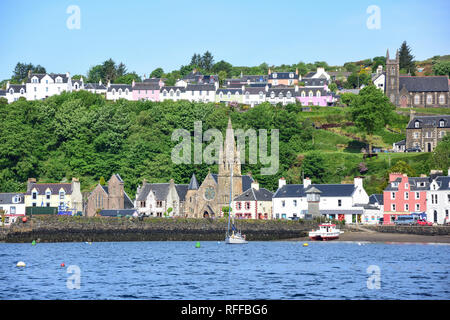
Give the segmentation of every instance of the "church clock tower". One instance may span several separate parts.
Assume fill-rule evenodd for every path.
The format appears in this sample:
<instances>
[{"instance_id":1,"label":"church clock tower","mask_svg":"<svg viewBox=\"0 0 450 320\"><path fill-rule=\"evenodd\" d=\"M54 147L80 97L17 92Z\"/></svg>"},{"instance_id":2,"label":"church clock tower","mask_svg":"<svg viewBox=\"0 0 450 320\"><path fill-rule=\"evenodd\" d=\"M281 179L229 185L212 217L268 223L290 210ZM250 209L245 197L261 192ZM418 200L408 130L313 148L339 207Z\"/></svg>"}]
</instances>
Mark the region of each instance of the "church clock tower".
<instances>
[{"instance_id":1,"label":"church clock tower","mask_svg":"<svg viewBox=\"0 0 450 320\"><path fill-rule=\"evenodd\" d=\"M386 78L385 89L386 95L394 105L398 106L399 104L399 54L398 50L397 50L395 59L390 59L389 54L389 50L387 50L386 57Z\"/></svg>"}]
</instances>

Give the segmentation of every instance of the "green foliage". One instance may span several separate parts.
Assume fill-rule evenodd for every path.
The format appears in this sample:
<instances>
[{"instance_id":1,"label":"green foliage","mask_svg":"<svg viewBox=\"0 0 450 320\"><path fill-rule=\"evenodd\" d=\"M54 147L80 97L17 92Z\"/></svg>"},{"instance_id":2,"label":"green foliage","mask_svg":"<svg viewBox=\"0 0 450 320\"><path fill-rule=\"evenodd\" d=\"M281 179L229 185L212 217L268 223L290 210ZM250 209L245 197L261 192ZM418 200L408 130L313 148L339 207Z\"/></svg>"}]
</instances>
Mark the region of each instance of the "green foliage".
<instances>
[{"instance_id":1,"label":"green foliage","mask_svg":"<svg viewBox=\"0 0 450 320\"><path fill-rule=\"evenodd\" d=\"M309 177L315 183L322 183L326 181L325 175L327 170L326 169L325 157L324 157L323 153L314 151L308 154L305 158L302 163L301 168L304 174L304 177Z\"/></svg>"},{"instance_id":2,"label":"green foliage","mask_svg":"<svg viewBox=\"0 0 450 320\"><path fill-rule=\"evenodd\" d=\"M450 135L446 135L438 144L432 153L431 164L434 168L442 170L445 172L450 168Z\"/></svg>"},{"instance_id":3,"label":"green foliage","mask_svg":"<svg viewBox=\"0 0 450 320\"><path fill-rule=\"evenodd\" d=\"M401 46L399 50L399 67L402 71L402 69L406 71L405 73L409 73L414 76L415 74L415 64L413 60L414 56L411 54L411 50L409 46L407 45L406 41L404 41Z\"/></svg>"},{"instance_id":4,"label":"green foliage","mask_svg":"<svg viewBox=\"0 0 450 320\"><path fill-rule=\"evenodd\" d=\"M445 75L450 76L450 61L439 61L435 63L434 63L432 68L433 70L434 75Z\"/></svg>"},{"instance_id":5,"label":"green foliage","mask_svg":"<svg viewBox=\"0 0 450 320\"><path fill-rule=\"evenodd\" d=\"M337 88L338 88L336 83L331 83L328 87L332 92L336 92Z\"/></svg>"},{"instance_id":6,"label":"green foliage","mask_svg":"<svg viewBox=\"0 0 450 320\"><path fill-rule=\"evenodd\" d=\"M134 72L132 73L128 73L119 77L117 77L114 81L115 83L122 84L132 84L133 81L137 82L141 82L141 78Z\"/></svg>"},{"instance_id":7,"label":"green foliage","mask_svg":"<svg viewBox=\"0 0 450 320\"><path fill-rule=\"evenodd\" d=\"M151 72L150 77L151 78L161 78L163 76L164 72L162 68L157 68Z\"/></svg>"},{"instance_id":8,"label":"green foliage","mask_svg":"<svg viewBox=\"0 0 450 320\"><path fill-rule=\"evenodd\" d=\"M11 77L12 82L19 83L26 80L29 72L34 73L46 73L46 72L45 68L39 65L34 66L33 64L29 63L28 64L18 62L20 63L17 63L13 72L12 79Z\"/></svg>"}]
</instances>

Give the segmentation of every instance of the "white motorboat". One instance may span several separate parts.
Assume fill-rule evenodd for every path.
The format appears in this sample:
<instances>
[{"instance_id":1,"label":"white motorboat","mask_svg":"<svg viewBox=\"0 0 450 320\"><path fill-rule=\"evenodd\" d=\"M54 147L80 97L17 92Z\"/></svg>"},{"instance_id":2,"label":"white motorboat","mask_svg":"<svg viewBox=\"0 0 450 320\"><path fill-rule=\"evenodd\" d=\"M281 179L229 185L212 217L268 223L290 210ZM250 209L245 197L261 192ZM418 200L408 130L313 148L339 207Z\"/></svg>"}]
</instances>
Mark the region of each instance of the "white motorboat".
<instances>
[{"instance_id":1,"label":"white motorboat","mask_svg":"<svg viewBox=\"0 0 450 320\"><path fill-rule=\"evenodd\" d=\"M334 224L329 223L325 223L320 225L319 226L319 230L312 230L309 234L309 238L312 240L318 240L327 241L331 240L338 239L341 233L345 233L344 232L338 229L336 229L336 225Z\"/></svg>"}]
</instances>

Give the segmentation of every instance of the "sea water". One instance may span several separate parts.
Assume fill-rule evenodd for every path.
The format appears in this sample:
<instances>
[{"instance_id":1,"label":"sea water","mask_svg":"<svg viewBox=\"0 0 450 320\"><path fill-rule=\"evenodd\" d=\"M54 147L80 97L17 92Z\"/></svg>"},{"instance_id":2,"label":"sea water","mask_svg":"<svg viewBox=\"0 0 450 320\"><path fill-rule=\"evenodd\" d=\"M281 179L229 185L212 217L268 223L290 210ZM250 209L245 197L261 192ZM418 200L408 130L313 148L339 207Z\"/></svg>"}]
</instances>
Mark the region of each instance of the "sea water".
<instances>
[{"instance_id":1,"label":"sea water","mask_svg":"<svg viewBox=\"0 0 450 320\"><path fill-rule=\"evenodd\" d=\"M201 300L216 299L380 299L450 299L450 246L434 244L396 244L376 243L310 242L308 247L297 241L253 242L243 245L229 245L222 242L201 242L200 248L196 248L196 242L132 242L54 243L20 244L0 243L0 299L197 299ZM25 268L16 267L18 260L27 263Z\"/></svg>"}]
</instances>

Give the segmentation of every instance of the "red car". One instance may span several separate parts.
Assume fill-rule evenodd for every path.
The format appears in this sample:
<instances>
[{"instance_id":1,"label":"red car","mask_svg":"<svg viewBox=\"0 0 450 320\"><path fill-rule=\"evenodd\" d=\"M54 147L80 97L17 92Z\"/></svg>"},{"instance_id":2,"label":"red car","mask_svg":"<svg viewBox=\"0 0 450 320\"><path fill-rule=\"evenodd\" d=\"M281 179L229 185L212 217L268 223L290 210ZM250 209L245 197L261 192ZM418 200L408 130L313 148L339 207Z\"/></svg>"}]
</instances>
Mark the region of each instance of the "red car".
<instances>
[{"instance_id":1,"label":"red car","mask_svg":"<svg viewBox=\"0 0 450 320\"><path fill-rule=\"evenodd\" d=\"M418 221L417 219L417 224L420 225L428 226L432 226L432 223L425 220L419 219Z\"/></svg>"}]
</instances>

